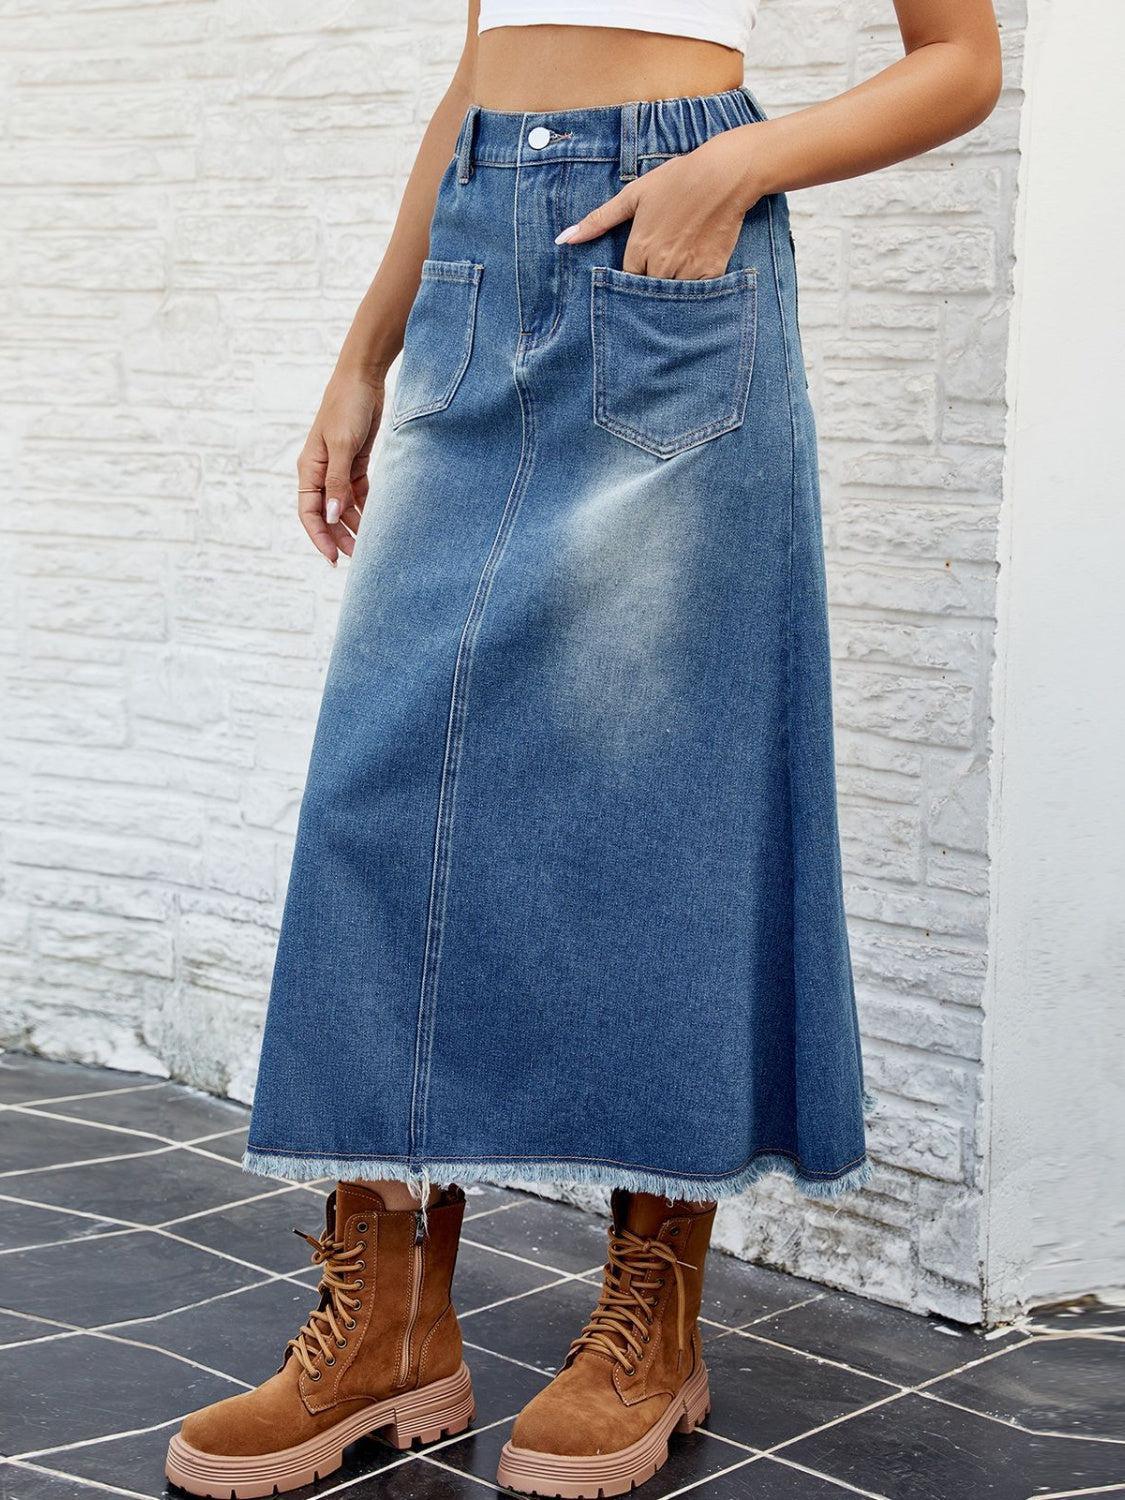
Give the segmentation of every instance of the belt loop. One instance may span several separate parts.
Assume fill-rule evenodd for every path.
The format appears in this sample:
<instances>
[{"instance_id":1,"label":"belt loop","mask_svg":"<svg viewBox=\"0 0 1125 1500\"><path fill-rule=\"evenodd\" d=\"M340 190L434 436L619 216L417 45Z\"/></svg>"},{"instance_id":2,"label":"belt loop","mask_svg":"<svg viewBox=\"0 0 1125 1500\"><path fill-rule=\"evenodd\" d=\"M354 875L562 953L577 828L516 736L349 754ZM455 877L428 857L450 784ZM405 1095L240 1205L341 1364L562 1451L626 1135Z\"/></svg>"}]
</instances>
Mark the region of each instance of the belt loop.
<instances>
[{"instance_id":1,"label":"belt loop","mask_svg":"<svg viewBox=\"0 0 1125 1500\"><path fill-rule=\"evenodd\" d=\"M621 111L620 168L620 179L625 182L635 179L637 175L638 138L640 102L633 102L623 105Z\"/></svg>"},{"instance_id":2,"label":"belt loop","mask_svg":"<svg viewBox=\"0 0 1125 1500\"><path fill-rule=\"evenodd\" d=\"M458 166L457 179L459 184L463 185L468 183L472 175L473 167L473 147L474 129L480 106L472 105L468 110L462 124L457 147L457 162Z\"/></svg>"}]
</instances>

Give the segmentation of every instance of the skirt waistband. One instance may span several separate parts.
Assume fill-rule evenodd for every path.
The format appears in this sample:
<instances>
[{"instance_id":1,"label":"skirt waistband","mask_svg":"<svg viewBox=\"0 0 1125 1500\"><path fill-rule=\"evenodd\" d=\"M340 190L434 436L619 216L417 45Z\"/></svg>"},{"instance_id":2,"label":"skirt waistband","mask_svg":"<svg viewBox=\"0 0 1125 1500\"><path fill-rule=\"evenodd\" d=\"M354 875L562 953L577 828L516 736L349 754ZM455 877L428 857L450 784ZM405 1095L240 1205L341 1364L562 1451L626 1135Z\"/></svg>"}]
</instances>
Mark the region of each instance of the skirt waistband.
<instances>
[{"instance_id":1,"label":"skirt waistband","mask_svg":"<svg viewBox=\"0 0 1125 1500\"><path fill-rule=\"evenodd\" d=\"M459 181L468 181L475 166L516 168L555 164L561 161L620 161L622 181L636 177L639 161L665 158L689 152L722 131L766 118L749 89L742 87L721 93L654 101L635 101L624 105L537 112L503 112L471 106L459 131L456 154Z\"/></svg>"}]
</instances>

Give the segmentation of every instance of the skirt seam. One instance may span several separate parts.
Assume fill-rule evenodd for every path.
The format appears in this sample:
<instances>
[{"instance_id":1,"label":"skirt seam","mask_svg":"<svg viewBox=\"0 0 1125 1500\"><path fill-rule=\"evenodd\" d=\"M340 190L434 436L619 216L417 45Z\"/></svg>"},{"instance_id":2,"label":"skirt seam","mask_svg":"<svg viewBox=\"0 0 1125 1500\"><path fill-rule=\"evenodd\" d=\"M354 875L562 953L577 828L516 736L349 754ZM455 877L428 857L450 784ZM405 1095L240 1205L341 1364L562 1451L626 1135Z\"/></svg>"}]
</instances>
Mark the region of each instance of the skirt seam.
<instances>
[{"instance_id":1,"label":"skirt seam","mask_svg":"<svg viewBox=\"0 0 1125 1500\"><path fill-rule=\"evenodd\" d=\"M411 1156L424 1147L442 946L444 933L455 806L473 660L493 582L513 530L533 463L534 433L530 396L522 387L519 374L521 351L518 347L512 373L521 408L521 449L511 486L463 628L453 675L445 755L442 771L420 989L410 1121Z\"/></svg>"},{"instance_id":2,"label":"skirt seam","mask_svg":"<svg viewBox=\"0 0 1125 1500\"><path fill-rule=\"evenodd\" d=\"M793 748L793 605L794 541L797 471L797 436L792 387L793 373L791 354L786 325L786 309L782 293L773 198L766 198L771 260L785 370L786 405L788 421L790 482L788 512L785 650L785 707L784 714L786 801L789 819L789 900L790 922L795 928L796 920L797 873L793 852L793 835L795 822ZM789 969L793 993L797 993L797 974L793 956L794 942L791 935ZM794 1076L794 1105L799 1089L798 1079Z\"/></svg>"}]
</instances>

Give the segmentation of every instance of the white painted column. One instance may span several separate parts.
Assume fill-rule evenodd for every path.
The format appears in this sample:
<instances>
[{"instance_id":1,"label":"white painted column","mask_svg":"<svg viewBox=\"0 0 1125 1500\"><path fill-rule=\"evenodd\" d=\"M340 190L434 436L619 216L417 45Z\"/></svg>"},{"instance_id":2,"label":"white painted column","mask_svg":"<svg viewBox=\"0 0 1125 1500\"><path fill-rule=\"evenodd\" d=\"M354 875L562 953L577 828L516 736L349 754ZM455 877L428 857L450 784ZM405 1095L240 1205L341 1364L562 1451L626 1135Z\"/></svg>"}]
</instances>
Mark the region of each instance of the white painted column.
<instances>
[{"instance_id":1,"label":"white painted column","mask_svg":"<svg viewBox=\"0 0 1125 1500\"><path fill-rule=\"evenodd\" d=\"M992 820L993 888L986 1066L988 1122L984 1260L986 1304L993 1317L1044 1299L1125 1283L1125 1061L1122 972L1125 965L1125 444L1125 180L1119 74L1125 51L1125 9L1120 0L1030 0L1013 332L1009 358L1010 431L1001 561Z\"/></svg>"}]
</instances>

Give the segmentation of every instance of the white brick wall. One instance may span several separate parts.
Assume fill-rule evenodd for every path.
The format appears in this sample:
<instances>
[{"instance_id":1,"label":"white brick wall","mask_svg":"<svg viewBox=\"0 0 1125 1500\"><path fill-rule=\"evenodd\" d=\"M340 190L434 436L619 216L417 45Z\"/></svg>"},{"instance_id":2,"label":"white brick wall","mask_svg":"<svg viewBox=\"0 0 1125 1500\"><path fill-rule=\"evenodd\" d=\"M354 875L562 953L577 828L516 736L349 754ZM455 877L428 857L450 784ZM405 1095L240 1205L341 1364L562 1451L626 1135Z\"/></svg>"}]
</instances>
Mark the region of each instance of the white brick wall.
<instances>
[{"instance_id":1,"label":"white brick wall","mask_svg":"<svg viewBox=\"0 0 1125 1500\"><path fill-rule=\"evenodd\" d=\"M0 736L3 759L0 1036L14 1046L172 1075L248 1098L300 790L342 580L314 558L292 521L293 462L353 307L379 257L420 128L442 89L460 47L461 7L452 0L401 6L382 0L156 0L132 4L14 2L0 16L0 297L7 594L0 639L10 685ZM719 1238L727 1247L895 1302L972 1318L980 1309L980 1023L987 940L988 698L1004 424L1003 387L1019 98L1013 86L988 124L955 147L869 179L795 196L802 316L821 431L836 665L842 815L854 953L871 1082L881 1101L871 1138L879 1168L874 1188L843 1206L802 1206L780 1182L723 1211ZM897 53L891 0L768 0L747 73L768 110L779 112L839 91ZM1010 80L1018 80L1023 0L1002 0Z\"/></svg>"}]
</instances>

